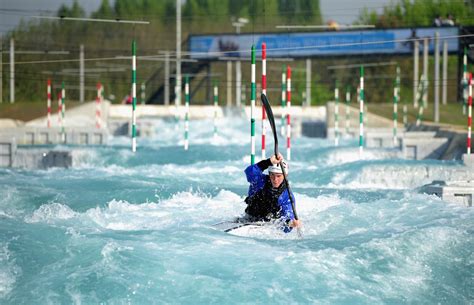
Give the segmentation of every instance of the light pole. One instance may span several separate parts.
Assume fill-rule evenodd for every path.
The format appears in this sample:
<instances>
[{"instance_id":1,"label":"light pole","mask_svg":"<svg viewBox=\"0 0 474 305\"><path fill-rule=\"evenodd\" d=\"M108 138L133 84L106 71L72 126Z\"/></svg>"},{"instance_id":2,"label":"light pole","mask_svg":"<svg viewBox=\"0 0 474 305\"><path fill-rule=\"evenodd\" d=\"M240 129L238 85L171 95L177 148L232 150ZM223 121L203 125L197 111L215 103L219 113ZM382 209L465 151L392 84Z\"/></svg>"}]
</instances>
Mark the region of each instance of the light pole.
<instances>
[{"instance_id":1,"label":"light pole","mask_svg":"<svg viewBox=\"0 0 474 305\"><path fill-rule=\"evenodd\" d=\"M241 103L241 82L242 84L241 75L241 64L240 60L237 60L236 63L236 106L240 107ZM239 35L240 33L240 28L244 26L249 22L248 19L240 17L234 22L232 24L236 29L236 34Z\"/></svg>"}]
</instances>

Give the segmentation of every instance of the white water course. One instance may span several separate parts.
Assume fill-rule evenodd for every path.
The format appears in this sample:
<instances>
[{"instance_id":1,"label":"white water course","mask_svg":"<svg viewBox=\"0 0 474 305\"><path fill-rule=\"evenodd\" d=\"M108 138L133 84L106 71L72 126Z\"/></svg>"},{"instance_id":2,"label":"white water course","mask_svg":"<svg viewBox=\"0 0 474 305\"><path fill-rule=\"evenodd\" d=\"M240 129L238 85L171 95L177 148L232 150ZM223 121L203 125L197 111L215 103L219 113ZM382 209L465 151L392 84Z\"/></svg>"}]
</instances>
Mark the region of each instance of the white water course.
<instances>
[{"instance_id":1,"label":"white water course","mask_svg":"<svg viewBox=\"0 0 474 305\"><path fill-rule=\"evenodd\" d=\"M108 145L83 148L63 146L74 151L73 168L40 170L0 169L0 304L432 304L471 304L474 299L474 209L445 202L435 196L419 193L417 188L437 177L441 179L461 165L454 161L419 161L396 159L392 150L365 150L363 159L359 160L357 139L341 139L338 148L331 141L302 137L292 140L292 153L288 178L296 199L296 208L303 225L303 239L294 232L286 234L277 228L266 227L239 235L229 234L213 228L213 224L243 215L248 184L243 171L250 162L250 122L242 119L221 119L215 140L212 120L190 121L189 150L184 150L182 132L177 132L173 121L155 120L156 138L138 138L137 153L131 153L129 137L113 138ZM273 149L273 140L267 136L267 156Z\"/></svg>"}]
</instances>

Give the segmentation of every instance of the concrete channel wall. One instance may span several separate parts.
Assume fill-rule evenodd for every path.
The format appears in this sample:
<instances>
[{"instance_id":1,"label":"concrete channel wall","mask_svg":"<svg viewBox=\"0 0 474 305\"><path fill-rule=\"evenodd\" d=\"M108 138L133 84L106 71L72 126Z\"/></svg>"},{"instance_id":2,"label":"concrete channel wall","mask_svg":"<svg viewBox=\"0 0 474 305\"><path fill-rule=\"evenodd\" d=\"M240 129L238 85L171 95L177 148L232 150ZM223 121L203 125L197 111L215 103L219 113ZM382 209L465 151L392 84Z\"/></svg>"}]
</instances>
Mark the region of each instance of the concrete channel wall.
<instances>
[{"instance_id":1,"label":"concrete channel wall","mask_svg":"<svg viewBox=\"0 0 474 305\"><path fill-rule=\"evenodd\" d=\"M106 100L102 105L102 129L96 129L95 124L95 102L86 103L66 111L65 134L57 124L57 114L52 115L53 128L46 128L46 116L26 123L10 120L0 120L0 139L3 139L0 154L2 159L1 166L13 166L13 158L8 156L22 150L26 146L63 144L70 145L106 145L109 136L126 136L131 134L131 105L112 105ZM394 148L400 150L399 157L418 160L429 159L460 160L465 150L465 132L453 130L437 126L408 126L406 129L399 123L396 143L393 138L393 121L371 113L365 113L364 146L371 148ZM335 139L334 102L329 102L326 106L310 107L292 106L291 110L292 120L292 136L297 137L302 135L310 137L318 137ZM158 105L137 105L137 135L143 137L153 136L155 132L153 120L157 118L165 118L174 119L184 117L184 105L178 107ZM349 107L349 129L346 131L345 105L340 104L339 113L339 131L342 137L349 138L359 138L359 110L354 107ZM250 119L250 106L245 107L218 107L217 112L217 117L232 116L241 116ZM190 110L190 119L213 119L215 110L213 106L201 106L191 105ZM279 106L272 107L275 119L279 121L286 110ZM261 119L261 107L256 107L254 116L258 125Z\"/></svg>"},{"instance_id":2,"label":"concrete channel wall","mask_svg":"<svg viewBox=\"0 0 474 305\"><path fill-rule=\"evenodd\" d=\"M15 138L17 145L39 145L56 144L79 145L103 145L107 143L108 131L104 129L89 128L79 127L69 128L65 130L64 135L60 128L20 127L19 128L9 129L0 129L0 137L5 138Z\"/></svg>"},{"instance_id":3,"label":"concrete channel wall","mask_svg":"<svg viewBox=\"0 0 474 305\"><path fill-rule=\"evenodd\" d=\"M51 114L51 128L47 128L47 116L41 117L28 122L24 122L7 119L0 119L0 167L38 168L42 169L52 167L62 167L67 168L72 166L72 156L74 152L74 147L78 146L99 145L105 145L108 140L109 133L107 129L107 121L110 105L108 101L103 102L101 106L102 119L100 129L96 125L96 106L95 101L82 104L71 109L67 109L64 122L64 133L57 114Z\"/></svg>"}]
</instances>

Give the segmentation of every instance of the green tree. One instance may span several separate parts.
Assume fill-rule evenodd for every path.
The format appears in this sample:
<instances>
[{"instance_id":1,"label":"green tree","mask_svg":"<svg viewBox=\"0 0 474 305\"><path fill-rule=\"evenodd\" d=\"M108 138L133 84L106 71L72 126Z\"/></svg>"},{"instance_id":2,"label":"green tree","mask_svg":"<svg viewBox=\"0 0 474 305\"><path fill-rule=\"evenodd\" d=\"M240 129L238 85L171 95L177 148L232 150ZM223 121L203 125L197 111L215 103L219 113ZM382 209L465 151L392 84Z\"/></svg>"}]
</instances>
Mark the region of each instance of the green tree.
<instances>
[{"instance_id":1,"label":"green tree","mask_svg":"<svg viewBox=\"0 0 474 305\"><path fill-rule=\"evenodd\" d=\"M432 25L434 18L438 15L444 18L449 14L453 15L457 24L472 24L474 12L472 1L456 0L400 0L399 2L393 3L384 9L382 14L378 14L374 11L370 11L365 8L359 16L357 23L368 24L373 24L377 27L397 27L420 26L428 26Z\"/></svg>"},{"instance_id":2,"label":"green tree","mask_svg":"<svg viewBox=\"0 0 474 305\"><path fill-rule=\"evenodd\" d=\"M107 19L108 18L112 18L114 15L112 8L109 3L109 0L102 0L101 4L98 10L92 14L92 18L103 18Z\"/></svg>"},{"instance_id":3,"label":"green tree","mask_svg":"<svg viewBox=\"0 0 474 305\"><path fill-rule=\"evenodd\" d=\"M291 23L295 23L299 24L304 23L321 24L322 20L319 2L319 0L278 0L278 9L279 13L287 22Z\"/></svg>"},{"instance_id":4,"label":"green tree","mask_svg":"<svg viewBox=\"0 0 474 305\"><path fill-rule=\"evenodd\" d=\"M77 0L75 0L70 8L66 5L63 4L59 9L57 15L61 17L74 17L76 18L81 17L85 17L85 13L84 9L80 6Z\"/></svg>"}]
</instances>

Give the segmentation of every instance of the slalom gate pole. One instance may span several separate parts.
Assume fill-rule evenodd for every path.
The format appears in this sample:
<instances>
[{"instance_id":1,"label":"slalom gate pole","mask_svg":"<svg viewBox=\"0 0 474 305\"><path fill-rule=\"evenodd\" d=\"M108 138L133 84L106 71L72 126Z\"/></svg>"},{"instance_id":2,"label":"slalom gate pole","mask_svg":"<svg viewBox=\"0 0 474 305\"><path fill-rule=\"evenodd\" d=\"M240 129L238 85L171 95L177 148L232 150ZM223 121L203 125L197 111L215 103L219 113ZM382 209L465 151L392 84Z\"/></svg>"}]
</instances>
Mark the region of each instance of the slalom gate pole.
<instances>
[{"instance_id":1,"label":"slalom gate pole","mask_svg":"<svg viewBox=\"0 0 474 305\"><path fill-rule=\"evenodd\" d=\"M361 159L363 152L363 145L364 141L363 137L364 129L364 123L363 119L364 115L364 68L362 65L360 68L360 73L359 90L360 90L359 94L360 104L359 125L359 156Z\"/></svg>"},{"instance_id":2,"label":"slalom gate pole","mask_svg":"<svg viewBox=\"0 0 474 305\"><path fill-rule=\"evenodd\" d=\"M66 109L65 102L65 94L66 96L65 89L65 85L64 81L62 82L61 99L61 137L63 143L65 143L66 139L65 130L65 113Z\"/></svg>"},{"instance_id":3,"label":"slalom gate pole","mask_svg":"<svg viewBox=\"0 0 474 305\"><path fill-rule=\"evenodd\" d=\"M397 87L396 82L395 82L393 90L393 145L396 146L397 144L397 136L398 118L398 102Z\"/></svg>"},{"instance_id":4,"label":"slalom gate pole","mask_svg":"<svg viewBox=\"0 0 474 305\"><path fill-rule=\"evenodd\" d=\"M51 81L49 78L47 81L47 128L50 128L51 126Z\"/></svg>"},{"instance_id":5,"label":"slalom gate pole","mask_svg":"<svg viewBox=\"0 0 474 305\"><path fill-rule=\"evenodd\" d=\"M286 72L287 80L287 86L286 91L287 95L286 102L286 110L287 116L286 114L287 122L286 132L287 134L287 160L290 161L291 159L291 68L288 64L287 69L287 74Z\"/></svg>"},{"instance_id":6,"label":"slalom gate pole","mask_svg":"<svg viewBox=\"0 0 474 305\"><path fill-rule=\"evenodd\" d=\"M350 101L351 97L350 88L349 86L346 87L345 110L345 132L346 136L349 135L350 123L350 107L349 109Z\"/></svg>"},{"instance_id":7,"label":"slalom gate pole","mask_svg":"<svg viewBox=\"0 0 474 305\"><path fill-rule=\"evenodd\" d=\"M403 126L406 127L407 125L407 106L406 99L404 99L403 106ZM399 92L398 90L399 98L399 103L401 100L401 84L399 80ZM397 73L400 73L400 71L398 68ZM399 78L400 80L400 77Z\"/></svg>"},{"instance_id":8,"label":"slalom gate pole","mask_svg":"<svg viewBox=\"0 0 474 305\"><path fill-rule=\"evenodd\" d=\"M189 104L190 100L189 89L189 76L186 76L185 79L185 114L184 143L184 149L188 151L189 143L189 138L188 140L189 132Z\"/></svg>"},{"instance_id":9,"label":"slalom gate pole","mask_svg":"<svg viewBox=\"0 0 474 305\"><path fill-rule=\"evenodd\" d=\"M470 155L471 153L471 138L472 118L472 73L469 74L468 91L468 126L467 145L467 154Z\"/></svg>"},{"instance_id":10,"label":"slalom gate pole","mask_svg":"<svg viewBox=\"0 0 474 305\"><path fill-rule=\"evenodd\" d=\"M334 127L335 137L335 146L338 146L339 144L339 97L338 82L336 79L334 92L335 96L334 117L335 123Z\"/></svg>"},{"instance_id":11,"label":"slalom gate pole","mask_svg":"<svg viewBox=\"0 0 474 305\"><path fill-rule=\"evenodd\" d=\"M137 130L136 125L136 101L137 103L136 96L136 42L134 39L132 42L132 152L136 152L137 141L136 140L136 134Z\"/></svg>"},{"instance_id":12,"label":"slalom gate pole","mask_svg":"<svg viewBox=\"0 0 474 305\"><path fill-rule=\"evenodd\" d=\"M397 146L398 142L398 104L400 101L400 68L397 64L396 71L396 77L394 89L394 101L393 99L394 105L394 110L393 117L394 123L393 136L393 140L394 146Z\"/></svg>"},{"instance_id":13,"label":"slalom gate pole","mask_svg":"<svg viewBox=\"0 0 474 305\"><path fill-rule=\"evenodd\" d=\"M464 48L463 63L463 77L462 81L463 93L463 115L467 114L466 113L467 102L468 96L468 81L467 62L467 47Z\"/></svg>"},{"instance_id":14,"label":"slalom gate pole","mask_svg":"<svg viewBox=\"0 0 474 305\"><path fill-rule=\"evenodd\" d=\"M417 114L416 126L420 126L422 122L423 116L424 108L427 103L425 100L426 98L426 93L425 91L427 90L426 85L425 78L424 80L424 76L422 73L420 80L420 86L421 86L419 98L420 98L419 109L418 116Z\"/></svg>"},{"instance_id":15,"label":"slalom gate pole","mask_svg":"<svg viewBox=\"0 0 474 305\"><path fill-rule=\"evenodd\" d=\"M282 71L282 75L281 94L281 135L284 136L285 136L285 121L286 101L286 78L285 67L283 64Z\"/></svg>"},{"instance_id":16,"label":"slalom gate pole","mask_svg":"<svg viewBox=\"0 0 474 305\"><path fill-rule=\"evenodd\" d=\"M214 111L214 121L213 119L214 127L214 131L213 138L215 142L217 138L217 123L218 105L218 86L216 81L214 84L213 93Z\"/></svg>"},{"instance_id":17,"label":"slalom gate pole","mask_svg":"<svg viewBox=\"0 0 474 305\"><path fill-rule=\"evenodd\" d=\"M264 106L262 102L262 120L261 124L262 129L261 146L261 156L262 160L266 159L266 114ZM263 42L261 46L262 50L262 75L261 79L262 93L266 95L267 82L266 77L266 44Z\"/></svg>"},{"instance_id":18,"label":"slalom gate pole","mask_svg":"<svg viewBox=\"0 0 474 305\"><path fill-rule=\"evenodd\" d=\"M57 113L58 117L57 123L58 121L58 126L61 127L62 123L61 111L62 107L61 91L59 91L58 96L58 109Z\"/></svg>"},{"instance_id":19,"label":"slalom gate pole","mask_svg":"<svg viewBox=\"0 0 474 305\"><path fill-rule=\"evenodd\" d=\"M255 116L254 118L255 112L256 89L256 76L255 51L255 47L253 44L251 47L251 161L250 159L251 163L252 166L255 162Z\"/></svg>"},{"instance_id":20,"label":"slalom gate pole","mask_svg":"<svg viewBox=\"0 0 474 305\"><path fill-rule=\"evenodd\" d=\"M101 91L102 89L101 84L99 81L97 84L97 88L96 107L96 128L99 129L101 128Z\"/></svg>"}]
</instances>

